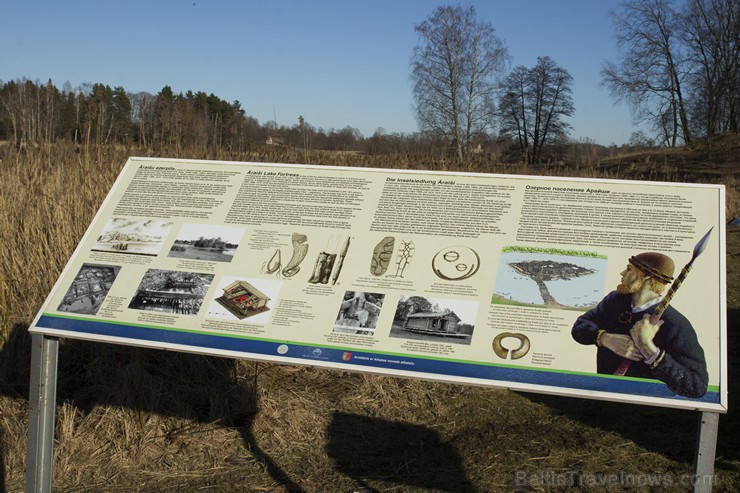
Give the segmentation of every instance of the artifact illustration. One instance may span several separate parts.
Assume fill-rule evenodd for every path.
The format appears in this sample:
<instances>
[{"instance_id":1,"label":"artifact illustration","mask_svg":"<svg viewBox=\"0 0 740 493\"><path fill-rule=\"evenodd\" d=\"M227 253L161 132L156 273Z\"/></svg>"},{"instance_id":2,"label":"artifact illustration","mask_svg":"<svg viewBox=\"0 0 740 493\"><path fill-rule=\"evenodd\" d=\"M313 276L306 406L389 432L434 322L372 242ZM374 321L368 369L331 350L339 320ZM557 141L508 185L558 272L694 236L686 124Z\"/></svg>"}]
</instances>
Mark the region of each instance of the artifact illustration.
<instances>
[{"instance_id":1,"label":"artifact illustration","mask_svg":"<svg viewBox=\"0 0 740 493\"><path fill-rule=\"evenodd\" d=\"M404 278L403 274L406 268L410 265L415 248L413 240L404 238L399 246L396 261L396 272L390 277L399 277Z\"/></svg>"},{"instance_id":2,"label":"artifact illustration","mask_svg":"<svg viewBox=\"0 0 740 493\"><path fill-rule=\"evenodd\" d=\"M307 242L308 240L306 235L298 233L292 233L292 239L293 253L287 265L283 268L282 273L284 277L294 277L300 270L300 265L305 258L307 254L309 246Z\"/></svg>"},{"instance_id":3,"label":"artifact illustration","mask_svg":"<svg viewBox=\"0 0 740 493\"><path fill-rule=\"evenodd\" d=\"M387 236L378 243L373 250L370 267L371 274L375 276L381 276L386 273L392 257L395 243L395 238L391 236Z\"/></svg>"},{"instance_id":4,"label":"artifact illustration","mask_svg":"<svg viewBox=\"0 0 740 493\"><path fill-rule=\"evenodd\" d=\"M546 284L547 281L562 280L569 280L574 278L593 274L596 271L584 267L569 263L546 260L531 260L518 262L508 264L518 273L529 278L536 283L543 301L545 305L556 306L562 306L551 294Z\"/></svg>"},{"instance_id":5,"label":"artifact illustration","mask_svg":"<svg viewBox=\"0 0 740 493\"><path fill-rule=\"evenodd\" d=\"M308 249L307 236L299 233L293 233L291 238L293 251L291 258L287 265L283 266L282 261L282 250L277 247L271 257L263 263L260 270L262 273L274 275L279 278L281 275L288 278L296 275L300 270L300 265L307 255Z\"/></svg>"},{"instance_id":6,"label":"artifact illustration","mask_svg":"<svg viewBox=\"0 0 740 493\"><path fill-rule=\"evenodd\" d=\"M281 259L281 252L280 248L277 248L269 260L265 261L262 265L261 272L268 274L276 274L278 277L280 274L280 270L282 266Z\"/></svg>"},{"instance_id":7,"label":"artifact illustration","mask_svg":"<svg viewBox=\"0 0 740 493\"><path fill-rule=\"evenodd\" d=\"M102 304L118 274L121 266L96 265L87 263L82 265L73 282L70 286L58 308L59 311L95 315Z\"/></svg>"},{"instance_id":8,"label":"artifact illustration","mask_svg":"<svg viewBox=\"0 0 740 493\"><path fill-rule=\"evenodd\" d=\"M347 237L343 245L338 257L331 279L332 285L336 284L340 274L343 266L344 260L348 251L350 243L350 237Z\"/></svg>"},{"instance_id":9,"label":"artifact illustration","mask_svg":"<svg viewBox=\"0 0 740 493\"><path fill-rule=\"evenodd\" d=\"M350 238L346 237L337 253L331 253L324 251L320 252L315 263L312 275L308 282L314 284L328 284L330 280L332 285L336 284L342 269L344 260L349 249L350 243Z\"/></svg>"},{"instance_id":10,"label":"artifact illustration","mask_svg":"<svg viewBox=\"0 0 740 493\"><path fill-rule=\"evenodd\" d=\"M309 283L318 284L316 283L326 284L328 283L337 255L334 253L320 252L315 263L311 278L309 279Z\"/></svg>"},{"instance_id":11,"label":"artifact illustration","mask_svg":"<svg viewBox=\"0 0 740 493\"><path fill-rule=\"evenodd\" d=\"M379 277L386 274L393 258L394 252L394 248L396 241L395 237L387 236L380 241L374 248L370 266L370 271L373 276ZM395 271L393 274L388 274L389 277L404 277L404 272L411 262L415 248L413 240L409 239L401 239L394 259Z\"/></svg>"},{"instance_id":12,"label":"artifact illustration","mask_svg":"<svg viewBox=\"0 0 740 493\"><path fill-rule=\"evenodd\" d=\"M492 347L495 354L502 359L507 359L510 355L512 360L520 359L526 355L530 349L530 341L528 337L523 334L508 332L498 334L493 340ZM510 338L518 340L520 344L518 348L514 349L510 349L503 346L503 341Z\"/></svg>"},{"instance_id":13,"label":"artifact illustration","mask_svg":"<svg viewBox=\"0 0 740 493\"><path fill-rule=\"evenodd\" d=\"M452 246L441 250L435 255L432 261L432 268L434 272L440 279L453 281L457 281L467 279L476 274L480 267L480 258L477 252L471 248L466 246Z\"/></svg>"},{"instance_id":14,"label":"artifact illustration","mask_svg":"<svg viewBox=\"0 0 740 493\"><path fill-rule=\"evenodd\" d=\"M223 289L224 294L215 300L235 316L241 320L268 310L267 304L271 299L247 281L239 280L232 283Z\"/></svg>"}]
</instances>

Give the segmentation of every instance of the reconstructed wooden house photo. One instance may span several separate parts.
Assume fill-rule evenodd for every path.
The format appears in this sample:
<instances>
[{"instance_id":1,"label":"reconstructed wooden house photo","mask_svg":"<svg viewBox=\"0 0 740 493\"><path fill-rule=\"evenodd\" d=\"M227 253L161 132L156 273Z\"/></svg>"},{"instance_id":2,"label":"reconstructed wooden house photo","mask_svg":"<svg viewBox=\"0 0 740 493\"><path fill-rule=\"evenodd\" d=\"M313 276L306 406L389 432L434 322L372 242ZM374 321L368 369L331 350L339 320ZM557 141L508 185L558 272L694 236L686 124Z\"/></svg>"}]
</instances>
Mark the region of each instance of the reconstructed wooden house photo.
<instances>
[{"instance_id":1,"label":"reconstructed wooden house photo","mask_svg":"<svg viewBox=\"0 0 740 493\"><path fill-rule=\"evenodd\" d=\"M432 299L420 296L401 296L396 310L390 336L393 337L470 345L478 309L478 302L443 299Z\"/></svg>"},{"instance_id":2,"label":"reconstructed wooden house photo","mask_svg":"<svg viewBox=\"0 0 740 493\"><path fill-rule=\"evenodd\" d=\"M452 337L458 335L457 329L461 319L456 315L454 311L449 310L445 310L441 312L415 313L408 315L404 325L405 329L411 331L450 334Z\"/></svg>"}]
</instances>

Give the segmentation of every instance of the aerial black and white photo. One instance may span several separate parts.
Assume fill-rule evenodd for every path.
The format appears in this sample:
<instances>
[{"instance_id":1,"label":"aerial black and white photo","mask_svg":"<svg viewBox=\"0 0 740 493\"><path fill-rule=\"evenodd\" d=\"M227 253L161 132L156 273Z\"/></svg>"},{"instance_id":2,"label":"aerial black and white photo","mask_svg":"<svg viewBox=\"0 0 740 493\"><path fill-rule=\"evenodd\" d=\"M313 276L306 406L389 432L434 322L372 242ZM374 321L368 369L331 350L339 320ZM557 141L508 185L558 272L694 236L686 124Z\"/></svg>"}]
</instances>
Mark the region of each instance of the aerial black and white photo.
<instances>
[{"instance_id":1,"label":"aerial black and white photo","mask_svg":"<svg viewBox=\"0 0 740 493\"><path fill-rule=\"evenodd\" d=\"M92 315L96 314L107 295L120 270L120 266L97 265L84 263L68 289L58 309L60 311Z\"/></svg>"}]
</instances>

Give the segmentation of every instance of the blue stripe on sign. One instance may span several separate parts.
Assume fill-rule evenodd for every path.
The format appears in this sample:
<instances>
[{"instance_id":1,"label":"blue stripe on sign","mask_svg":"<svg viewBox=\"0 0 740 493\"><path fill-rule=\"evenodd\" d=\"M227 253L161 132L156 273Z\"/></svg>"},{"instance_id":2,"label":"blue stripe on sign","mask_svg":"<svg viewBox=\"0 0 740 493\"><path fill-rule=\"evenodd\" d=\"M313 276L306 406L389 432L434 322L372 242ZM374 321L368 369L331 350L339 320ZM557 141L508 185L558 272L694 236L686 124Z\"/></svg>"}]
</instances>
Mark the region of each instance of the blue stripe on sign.
<instances>
[{"instance_id":1,"label":"blue stripe on sign","mask_svg":"<svg viewBox=\"0 0 740 493\"><path fill-rule=\"evenodd\" d=\"M446 375L492 381L539 385L571 389L606 392L639 396L689 400L695 402L720 403L719 392L709 391L701 399L690 399L675 395L660 381L613 378L590 374L579 374L452 361L429 358L358 351L352 348L342 349L320 347L292 342L269 341L252 338L208 334L178 330L136 326L100 321L42 315L37 323L37 327L156 343L173 344L196 348L232 351L246 354L268 355L273 358L288 357L355 366L373 367L424 373L432 375Z\"/></svg>"}]
</instances>

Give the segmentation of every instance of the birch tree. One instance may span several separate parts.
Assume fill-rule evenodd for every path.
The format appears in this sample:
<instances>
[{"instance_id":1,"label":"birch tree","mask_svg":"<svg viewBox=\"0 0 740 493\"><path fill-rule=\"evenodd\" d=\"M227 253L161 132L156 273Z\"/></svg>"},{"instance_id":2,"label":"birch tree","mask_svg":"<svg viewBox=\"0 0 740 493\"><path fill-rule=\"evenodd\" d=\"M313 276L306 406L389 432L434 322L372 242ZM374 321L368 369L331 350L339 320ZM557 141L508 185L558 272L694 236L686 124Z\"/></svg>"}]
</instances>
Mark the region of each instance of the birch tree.
<instances>
[{"instance_id":1,"label":"birch tree","mask_svg":"<svg viewBox=\"0 0 740 493\"><path fill-rule=\"evenodd\" d=\"M474 136L490 130L494 121L496 82L504 70L508 59L507 49L504 44L496 35L491 23L479 20L473 7L444 6L436 8L426 20L414 27L420 39L411 56L411 75L417 120L422 131L445 138L461 163L466 161L470 153Z\"/></svg>"}]
</instances>

